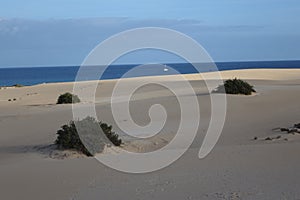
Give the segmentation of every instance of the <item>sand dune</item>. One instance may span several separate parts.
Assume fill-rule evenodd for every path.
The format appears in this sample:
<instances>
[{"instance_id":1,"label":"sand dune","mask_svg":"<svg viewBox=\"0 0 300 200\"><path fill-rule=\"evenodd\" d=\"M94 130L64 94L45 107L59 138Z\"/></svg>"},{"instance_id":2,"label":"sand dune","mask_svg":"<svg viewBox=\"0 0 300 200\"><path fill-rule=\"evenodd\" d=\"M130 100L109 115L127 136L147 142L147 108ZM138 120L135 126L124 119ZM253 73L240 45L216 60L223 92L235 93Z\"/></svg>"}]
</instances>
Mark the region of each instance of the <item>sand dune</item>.
<instances>
[{"instance_id":1,"label":"sand dune","mask_svg":"<svg viewBox=\"0 0 300 200\"><path fill-rule=\"evenodd\" d=\"M300 134L287 134L272 130L278 127L288 127L300 122L300 69L257 69L248 70L222 71L221 75L223 79L238 77L247 80L256 87L258 94L253 96L227 95L227 115L224 128L220 139L213 151L205 159L199 160L197 155L210 119L210 105L209 96L204 82L198 74L183 75L186 79L190 80L199 100L201 113L201 121L197 136L190 149L177 161L170 166L162 170L147 174L135 175L118 172L105 166L94 159L81 156L73 156L72 152L62 157L53 150L51 145L56 138L55 134L59 127L72 119L72 105L55 105L59 94L73 90L73 83L55 83L15 88L0 88L0 183L1 199L132 199L300 199L299 187L300 183L300 161L299 157L300 147ZM146 125L149 121L148 110L151 105L158 103L164 105L168 113L168 119L164 128L159 135L149 139L140 141L125 136L126 148L138 152L145 152L157 149L167 144L173 137L176 132L180 118L180 114L176 97L166 89L155 85L149 85L138 90L132 98L131 106L133 119L140 125ZM99 81L95 100L98 117L102 120L113 125L115 131L122 135L122 131L117 127L112 115L109 102L116 80ZM127 79L125 84L129 86L139 79L162 80L168 82L174 81L174 75L165 77L147 77ZM81 87L88 87L94 82L83 82ZM205 75L207 77L214 77L216 72L212 72ZM271 140L264 140L268 138L278 138Z\"/></svg>"}]
</instances>

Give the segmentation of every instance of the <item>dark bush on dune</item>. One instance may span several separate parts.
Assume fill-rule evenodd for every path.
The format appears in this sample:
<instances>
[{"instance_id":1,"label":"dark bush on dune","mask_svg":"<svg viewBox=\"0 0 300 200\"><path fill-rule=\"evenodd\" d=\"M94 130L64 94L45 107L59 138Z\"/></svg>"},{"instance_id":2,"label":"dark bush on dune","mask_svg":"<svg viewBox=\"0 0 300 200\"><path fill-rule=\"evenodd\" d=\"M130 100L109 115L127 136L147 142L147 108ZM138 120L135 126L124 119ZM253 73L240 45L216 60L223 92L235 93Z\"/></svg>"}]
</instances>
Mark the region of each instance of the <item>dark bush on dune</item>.
<instances>
[{"instance_id":1,"label":"dark bush on dune","mask_svg":"<svg viewBox=\"0 0 300 200\"><path fill-rule=\"evenodd\" d=\"M236 78L234 79L225 80L224 85L219 86L216 90L216 92L220 92L224 93L225 92L228 94L239 94L250 95L253 93L251 92L256 92L254 89L254 87L245 81Z\"/></svg>"},{"instance_id":2,"label":"dark bush on dune","mask_svg":"<svg viewBox=\"0 0 300 200\"><path fill-rule=\"evenodd\" d=\"M82 143L79 136L75 126L75 124L72 120L69 125L63 125L60 130L57 131L57 138L55 142L61 150L62 149L75 149L89 156L92 156Z\"/></svg>"},{"instance_id":3,"label":"dark bush on dune","mask_svg":"<svg viewBox=\"0 0 300 200\"><path fill-rule=\"evenodd\" d=\"M58 101L57 99L57 104L64 104L79 103L80 101L80 100L78 96L70 93L68 92L66 93L65 93L59 96Z\"/></svg>"},{"instance_id":4,"label":"dark bush on dune","mask_svg":"<svg viewBox=\"0 0 300 200\"><path fill-rule=\"evenodd\" d=\"M18 84L14 84L13 87L24 87L24 85Z\"/></svg>"},{"instance_id":5,"label":"dark bush on dune","mask_svg":"<svg viewBox=\"0 0 300 200\"><path fill-rule=\"evenodd\" d=\"M101 122L99 123L101 128L108 139L116 146L120 146L122 142L122 141L116 133L112 131L112 126L105 123L101 123Z\"/></svg>"},{"instance_id":6,"label":"dark bush on dune","mask_svg":"<svg viewBox=\"0 0 300 200\"><path fill-rule=\"evenodd\" d=\"M62 126L60 130L57 131L57 138L55 142L59 149L73 149L83 153L88 156L93 156L94 154L102 152L106 144L107 145L111 145L111 143L116 146L120 146L122 143L122 141L116 133L112 131L112 126L110 126L105 123L99 122L95 120L95 119L91 117L84 118L86 119L76 121L72 121L68 124ZM103 133L99 132L99 128L103 129ZM82 133L79 135L77 129Z\"/></svg>"}]
</instances>

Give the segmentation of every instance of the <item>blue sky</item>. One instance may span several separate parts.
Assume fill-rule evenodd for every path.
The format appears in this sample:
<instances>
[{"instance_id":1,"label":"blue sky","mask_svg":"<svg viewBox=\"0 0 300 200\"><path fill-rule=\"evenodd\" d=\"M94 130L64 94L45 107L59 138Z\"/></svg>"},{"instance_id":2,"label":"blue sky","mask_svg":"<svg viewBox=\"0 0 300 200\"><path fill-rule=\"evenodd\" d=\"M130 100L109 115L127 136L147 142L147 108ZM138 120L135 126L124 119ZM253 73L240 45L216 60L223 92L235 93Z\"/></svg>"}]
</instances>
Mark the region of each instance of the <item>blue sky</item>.
<instances>
[{"instance_id":1,"label":"blue sky","mask_svg":"<svg viewBox=\"0 0 300 200\"><path fill-rule=\"evenodd\" d=\"M148 26L155 26L175 29L188 35L200 43L216 61L261 60L291 60L300 59L300 0L180 0L112 0L108 1L94 0L10 0L4 1L0 0L0 67L17 66L79 65L85 57L97 44L113 34L132 28ZM119 63L173 62L179 61L177 57L159 52L149 52L133 54L120 59Z\"/></svg>"}]
</instances>

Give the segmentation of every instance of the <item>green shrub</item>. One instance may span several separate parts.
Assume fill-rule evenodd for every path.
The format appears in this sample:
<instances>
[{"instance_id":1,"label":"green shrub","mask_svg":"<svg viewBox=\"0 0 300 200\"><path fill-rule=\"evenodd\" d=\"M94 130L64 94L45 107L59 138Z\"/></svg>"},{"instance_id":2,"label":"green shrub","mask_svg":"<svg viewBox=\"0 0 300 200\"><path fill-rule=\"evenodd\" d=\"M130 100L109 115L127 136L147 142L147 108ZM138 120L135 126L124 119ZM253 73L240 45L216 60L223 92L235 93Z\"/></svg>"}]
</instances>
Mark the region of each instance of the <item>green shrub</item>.
<instances>
[{"instance_id":1,"label":"green shrub","mask_svg":"<svg viewBox=\"0 0 300 200\"><path fill-rule=\"evenodd\" d=\"M230 79L225 81L224 83L225 84L220 86L215 90L218 92L226 92L228 94L239 94L250 95L253 93L251 92L256 92L253 87L253 86L248 83L247 82L240 79L234 78L236 79ZM225 88L225 91L224 90Z\"/></svg>"},{"instance_id":2,"label":"green shrub","mask_svg":"<svg viewBox=\"0 0 300 200\"><path fill-rule=\"evenodd\" d=\"M300 129L300 123L296 123L298 124L294 124L294 128L296 128Z\"/></svg>"},{"instance_id":3,"label":"green shrub","mask_svg":"<svg viewBox=\"0 0 300 200\"><path fill-rule=\"evenodd\" d=\"M120 146L122 142L122 141L116 133L112 131L112 127L111 125L109 126L108 124L100 122L100 124L99 122L101 128L108 139L116 146Z\"/></svg>"},{"instance_id":4,"label":"green shrub","mask_svg":"<svg viewBox=\"0 0 300 200\"><path fill-rule=\"evenodd\" d=\"M84 119L76 121L72 121L68 124L62 126L60 130L57 131L57 138L55 142L59 149L74 149L79 151L89 156L93 156L94 154L102 152L106 144L112 144L119 147L122 143L122 141L116 133L112 131L112 126L109 126L105 123L99 122L94 119L96 118L88 117ZM99 132L99 126L103 131L104 135ZM80 137L78 131L80 131Z\"/></svg>"},{"instance_id":5,"label":"green shrub","mask_svg":"<svg viewBox=\"0 0 300 200\"><path fill-rule=\"evenodd\" d=\"M79 103L80 101L79 97L76 95L70 94L72 93L66 92L68 93L65 93L59 96L58 101L57 99L57 104L68 104L75 103Z\"/></svg>"},{"instance_id":6,"label":"green shrub","mask_svg":"<svg viewBox=\"0 0 300 200\"><path fill-rule=\"evenodd\" d=\"M25 86L20 84L17 84L13 85L13 87L23 87Z\"/></svg>"}]
</instances>

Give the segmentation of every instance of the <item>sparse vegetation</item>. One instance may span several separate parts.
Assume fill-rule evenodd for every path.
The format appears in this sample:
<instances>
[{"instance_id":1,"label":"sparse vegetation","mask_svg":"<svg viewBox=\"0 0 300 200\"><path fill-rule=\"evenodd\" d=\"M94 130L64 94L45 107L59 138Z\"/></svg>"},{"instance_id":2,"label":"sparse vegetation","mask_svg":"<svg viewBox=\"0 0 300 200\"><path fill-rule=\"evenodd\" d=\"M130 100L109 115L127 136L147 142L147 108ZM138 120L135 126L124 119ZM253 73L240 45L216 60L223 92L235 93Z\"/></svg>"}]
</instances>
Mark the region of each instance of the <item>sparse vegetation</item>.
<instances>
[{"instance_id":1,"label":"sparse vegetation","mask_svg":"<svg viewBox=\"0 0 300 200\"><path fill-rule=\"evenodd\" d=\"M122 141L116 133L112 131L112 126L105 123L99 122L101 128L108 139L116 146L120 146L122 143Z\"/></svg>"},{"instance_id":2,"label":"sparse vegetation","mask_svg":"<svg viewBox=\"0 0 300 200\"><path fill-rule=\"evenodd\" d=\"M216 92L220 92L224 93L225 92L228 94L239 94L250 95L253 93L251 92L256 92L254 89L254 87L245 81L244 81L240 79L235 78L233 79L225 80L224 85L219 86L216 90Z\"/></svg>"},{"instance_id":3,"label":"sparse vegetation","mask_svg":"<svg viewBox=\"0 0 300 200\"><path fill-rule=\"evenodd\" d=\"M298 124L294 124L294 128L296 128L300 129L300 123L296 123Z\"/></svg>"},{"instance_id":4,"label":"sparse vegetation","mask_svg":"<svg viewBox=\"0 0 300 200\"><path fill-rule=\"evenodd\" d=\"M95 119L91 117L84 118L86 119L76 121L72 121L68 124L62 126L60 130L57 131L57 138L55 142L59 149L73 149L83 153L88 156L93 156L94 154L102 152L106 144L107 145L112 144L119 147L122 143L122 141L116 133L112 131L112 126L110 126L105 123L99 122L95 120ZM104 135L99 132L100 127L103 131ZM79 130L81 134L79 135L77 130Z\"/></svg>"},{"instance_id":5,"label":"sparse vegetation","mask_svg":"<svg viewBox=\"0 0 300 200\"><path fill-rule=\"evenodd\" d=\"M272 130L280 130L282 132L293 133L291 134L299 133L300 135L300 123L296 123L298 124L294 124L294 126L290 128L276 128Z\"/></svg>"},{"instance_id":6,"label":"sparse vegetation","mask_svg":"<svg viewBox=\"0 0 300 200\"><path fill-rule=\"evenodd\" d=\"M59 96L58 101L57 99L57 104L66 104L79 103L80 101L79 97L76 95L72 94L68 92L66 93L65 93Z\"/></svg>"},{"instance_id":7,"label":"sparse vegetation","mask_svg":"<svg viewBox=\"0 0 300 200\"><path fill-rule=\"evenodd\" d=\"M25 86L20 84L17 84L13 85L13 87L23 87Z\"/></svg>"}]
</instances>

